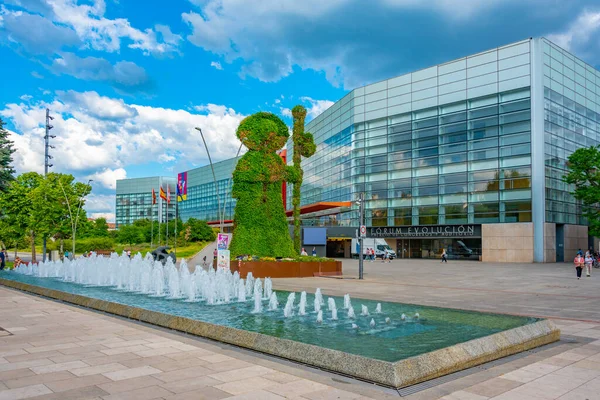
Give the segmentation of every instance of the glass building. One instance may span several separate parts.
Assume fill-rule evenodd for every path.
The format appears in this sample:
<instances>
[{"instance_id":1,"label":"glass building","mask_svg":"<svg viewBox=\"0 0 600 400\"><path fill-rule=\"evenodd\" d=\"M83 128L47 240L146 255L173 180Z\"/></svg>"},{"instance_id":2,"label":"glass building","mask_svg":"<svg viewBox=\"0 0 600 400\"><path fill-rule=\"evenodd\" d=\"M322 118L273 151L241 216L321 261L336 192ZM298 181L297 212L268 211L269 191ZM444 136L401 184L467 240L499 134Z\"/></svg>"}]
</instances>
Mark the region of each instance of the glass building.
<instances>
[{"instance_id":1,"label":"glass building","mask_svg":"<svg viewBox=\"0 0 600 400\"><path fill-rule=\"evenodd\" d=\"M366 236L384 241L403 258L438 258L444 249L449 257L504 262L549 262L570 260L579 248L598 247L597 239L589 237L581 206L570 193L574 189L563 182L567 159L577 148L600 144L600 71L543 38L532 38L354 89L306 125L306 131L313 133L317 147L315 155L303 161L304 176L301 204L307 212L302 215L304 226L321 226L327 229L327 255L349 257L356 252L351 243L360 224L358 206L339 206L343 202L350 205L364 192ZM209 165L188 171L188 199L179 203L179 214L184 221L191 217L212 221L219 221L217 190L225 204L225 221L232 220L235 202L231 197L231 177L237 158L214 164L217 188ZM129 193L117 187L117 223L143 211L120 205L121 194ZM293 146L290 138L287 145L287 164L292 164ZM287 189L287 210L291 209L291 184Z\"/></svg>"},{"instance_id":2,"label":"glass building","mask_svg":"<svg viewBox=\"0 0 600 400\"><path fill-rule=\"evenodd\" d=\"M438 257L443 249L460 257L478 258L491 261L559 261L572 256L577 249L588 247L587 229L578 204L569 193L572 189L562 181L566 158L579 147L598 144L600 140L600 72L542 37L519 42L355 89L307 125L317 144L317 154L303 162L302 204L356 199L361 192L365 193L365 224L371 237L384 238L400 257ZM358 210L354 210L304 222L311 225L331 226L327 236L349 244L348 237L354 236L359 223ZM292 141L287 145L292 159Z\"/></svg>"},{"instance_id":3,"label":"glass building","mask_svg":"<svg viewBox=\"0 0 600 400\"><path fill-rule=\"evenodd\" d=\"M176 179L171 177L147 177L140 178L117 180L116 185L116 227L132 224L135 220L144 219L159 221L159 214L161 222L167 222L167 211L168 209L168 220L173 220L176 215ZM169 190L170 194L170 202L167 209L167 202L160 200L159 194L161 185L165 191ZM152 206L152 189L156 191L157 204Z\"/></svg>"},{"instance_id":4,"label":"glass building","mask_svg":"<svg viewBox=\"0 0 600 400\"><path fill-rule=\"evenodd\" d=\"M215 221L219 221L219 202L221 210L225 210L224 220L229 221L233 219L234 212L236 201L231 195L232 182L231 178L239 157L226 160L214 163L214 176L210 165L208 165L187 171L187 200L183 200L178 203L178 211L183 223L190 218L194 218L211 222ZM215 177L217 184L215 189Z\"/></svg>"}]
</instances>

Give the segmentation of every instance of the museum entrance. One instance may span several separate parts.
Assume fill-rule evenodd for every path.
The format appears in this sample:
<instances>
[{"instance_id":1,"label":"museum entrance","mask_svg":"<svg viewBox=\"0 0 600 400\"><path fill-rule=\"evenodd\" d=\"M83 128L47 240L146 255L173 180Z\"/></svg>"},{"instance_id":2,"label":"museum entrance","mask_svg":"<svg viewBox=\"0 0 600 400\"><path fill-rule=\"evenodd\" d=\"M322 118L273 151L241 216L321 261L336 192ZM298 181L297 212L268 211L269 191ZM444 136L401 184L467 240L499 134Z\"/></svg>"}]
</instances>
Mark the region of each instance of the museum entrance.
<instances>
[{"instance_id":1,"label":"museum entrance","mask_svg":"<svg viewBox=\"0 0 600 400\"><path fill-rule=\"evenodd\" d=\"M413 259L417 258L430 259L441 258L442 251L445 249L449 259L479 260L481 255L481 238L432 238L430 239L396 239L396 245L398 258L409 258Z\"/></svg>"}]
</instances>

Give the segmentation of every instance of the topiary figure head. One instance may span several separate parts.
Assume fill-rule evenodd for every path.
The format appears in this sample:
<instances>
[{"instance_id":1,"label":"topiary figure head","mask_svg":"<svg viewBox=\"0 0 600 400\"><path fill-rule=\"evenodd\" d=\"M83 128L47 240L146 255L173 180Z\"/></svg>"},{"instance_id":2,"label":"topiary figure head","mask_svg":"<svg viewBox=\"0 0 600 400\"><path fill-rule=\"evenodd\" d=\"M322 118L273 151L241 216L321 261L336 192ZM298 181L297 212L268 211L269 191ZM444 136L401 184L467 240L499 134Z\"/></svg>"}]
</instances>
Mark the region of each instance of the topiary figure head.
<instances>
[{"instance_id":1,"label":"topiary figure head","mask_svg":"<svg viewBox=\"0 0 600 400\"><path fill-rule=\"evenodd\" d=\"M258 112L242 120L236 132L237 136L246 147L251 150L266 152L274 152L282 148L285 144L289 136L288 128L282 120L274 114L266 112Z\"/></svg>"}]
</instances>

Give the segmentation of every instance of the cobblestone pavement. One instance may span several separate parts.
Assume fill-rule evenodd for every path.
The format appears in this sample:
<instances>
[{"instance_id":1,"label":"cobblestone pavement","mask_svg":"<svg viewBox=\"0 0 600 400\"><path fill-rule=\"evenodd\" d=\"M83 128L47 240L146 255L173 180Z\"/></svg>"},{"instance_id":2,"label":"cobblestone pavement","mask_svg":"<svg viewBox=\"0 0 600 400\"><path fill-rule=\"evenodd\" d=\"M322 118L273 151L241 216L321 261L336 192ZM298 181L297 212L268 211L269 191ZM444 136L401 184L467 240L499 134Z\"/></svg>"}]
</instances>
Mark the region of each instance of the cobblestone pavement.
<instances>
[{"instance_id":1,"label":"cobblestone pavement","mask_svg":"<svg viewBox=\"0 0 600 400\"><path fill-rule=\"evenodd\" d=\"M182 399L384 399L401 398L397 392L234 347L142 324L0 287L0 400L11 399ZM399 260L390 264L367 266L366 280L320 278L275 280L275 289L300 289L320 286L326 294L348 293L371 298L492 311L553 316L567 340L505 363L490 367L407 396L408 399L439 399L466 400L501 399L516 400L527 399L600 400L600 312L600 275L578 281L573 279L570 265L500 265L456 262L440 267L436 262ZM346 261L343 268L350 278L355 272L355 265Z\"/></svg>"}]
</instances>

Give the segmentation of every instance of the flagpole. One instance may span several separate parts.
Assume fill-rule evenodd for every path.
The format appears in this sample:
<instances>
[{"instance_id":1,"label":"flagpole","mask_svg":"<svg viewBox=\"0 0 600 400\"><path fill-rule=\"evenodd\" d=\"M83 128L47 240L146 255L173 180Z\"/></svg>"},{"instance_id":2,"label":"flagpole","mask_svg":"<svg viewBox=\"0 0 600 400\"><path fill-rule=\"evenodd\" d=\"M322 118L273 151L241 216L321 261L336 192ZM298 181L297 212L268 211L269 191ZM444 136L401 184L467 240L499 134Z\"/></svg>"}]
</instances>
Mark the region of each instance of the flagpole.
<instances>
[{"instance_id":1,"label":"flagpole","mask_svg":"<svg viewBox=\"0 0 600 400\"><path fill-rule=\"evenodd\" d=\"M166 214L166 245L168 248L169 244L168 242L169 238L169 202L170 197L169 194L169 187L167 183L167 188L166 195L167 199Z\"/></svg>"},{"instance_id":2,"label":"flagpole","mask_svg":"<svg viewBox=\"0 0 600 400\"><path fill-rule=\"evenodd\" d=\"M176 195L175 212L175 230L174 253L176 257L177 247L177 236L178 214L178 199Z\"/></svg>"},{"instance_id":3,"label":"flagpole","mask_svg":"<svg viewBox=\"0 0 600 400\"><path fill-rule=\"evenodd\" d=\"M154 218L153 220L154 212L154 205L155 201L154 199L155 197L154 188L152 193L151 208L151 244L150 249L152 252L153 248L153 224Z\"/></svg>"},{"instance_id":4,"label":"flagpole","mask_svg":"<svg viewBox=\"0 0 600 400\"><path fill-rule=\"evenodd\" d=\"M160 191L162 187L162 181L163 180L159 179L159 191L158 212L158 247L162 246L161 245L161 230L162 210L162 198L160 195Z\"/></svg>"}]
</instances>

